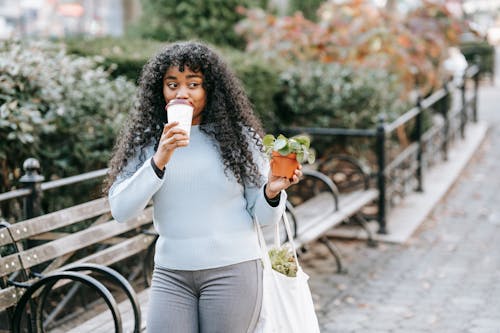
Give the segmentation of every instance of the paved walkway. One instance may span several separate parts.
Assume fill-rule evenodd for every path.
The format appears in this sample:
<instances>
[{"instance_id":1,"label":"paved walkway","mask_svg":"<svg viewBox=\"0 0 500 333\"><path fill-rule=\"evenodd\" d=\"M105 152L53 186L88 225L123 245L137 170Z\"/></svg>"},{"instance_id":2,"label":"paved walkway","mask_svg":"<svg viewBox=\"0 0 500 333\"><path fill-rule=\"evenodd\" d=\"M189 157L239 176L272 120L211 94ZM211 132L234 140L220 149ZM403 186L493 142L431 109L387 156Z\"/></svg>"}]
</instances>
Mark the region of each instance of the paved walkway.
<instances>
[{"instance_id":1,"label":"paved walkway","mask_svg":"<svg viewBox=\"0 0 500 333\"><path fill-rule=\"evenodd\" d=\"M365 333L390 332L416 333L421 332L456 333L460 332L483 333L500 333L500 196L497 192L500 188L500 78L494 87L490 83L482 84L479 97L479 117L489 123L490 131L484 142L451 190L405 245L383 243L377 248L368 248L363 241L335 241L344 255L348 273L343 275L335 274L335 261L319 243L304 259L304 268L311 275L310 283L317 305L322 332L342 333L347 332Z\"/></svg>"}]
</instances>

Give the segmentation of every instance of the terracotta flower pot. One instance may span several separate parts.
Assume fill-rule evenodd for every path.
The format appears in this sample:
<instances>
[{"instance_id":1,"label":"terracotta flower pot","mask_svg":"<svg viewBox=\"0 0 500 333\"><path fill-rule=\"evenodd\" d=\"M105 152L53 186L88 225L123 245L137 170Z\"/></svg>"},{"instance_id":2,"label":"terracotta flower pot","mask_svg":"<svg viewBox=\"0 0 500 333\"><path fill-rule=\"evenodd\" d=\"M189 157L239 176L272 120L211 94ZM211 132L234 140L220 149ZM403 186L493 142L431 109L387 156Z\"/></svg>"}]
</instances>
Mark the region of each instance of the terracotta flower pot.
<instances>
[{"instance_id":1,"label":"terracotta flower pot","mask_svg":"<svg viewBox=\"0 0 500 333\"><path fill-rule=\"evenodd\" d=\"M277 152L272 152L271 167L272 175L282 177L292 178L294 174L294 171L298 168L299 164L296 158L296 154L294 153L284 156L283 156Z\"/></svg>"}]
</instances>

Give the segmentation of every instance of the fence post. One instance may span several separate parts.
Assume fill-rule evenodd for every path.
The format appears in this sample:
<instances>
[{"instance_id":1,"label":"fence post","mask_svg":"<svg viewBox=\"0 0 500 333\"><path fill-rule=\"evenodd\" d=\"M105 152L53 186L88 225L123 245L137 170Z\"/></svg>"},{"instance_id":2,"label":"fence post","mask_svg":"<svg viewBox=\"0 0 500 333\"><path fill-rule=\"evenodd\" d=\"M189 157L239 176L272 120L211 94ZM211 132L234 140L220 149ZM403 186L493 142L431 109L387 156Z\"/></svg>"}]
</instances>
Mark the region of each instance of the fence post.
<instances>
[{"instance_id":1,"label":"fence post","mask_svg":"<svg viewBox=\"0 0 500 333\"><path fill-rule=\"evenodd\" d=\"M477 109L478 103L478 98L479 78L479 71L474 74L474 91L473 110L473 122L476 123L477 123L478 119L478 113Z\"/></svg>"},{"instance_id":2,"label":"fence post","mask_svg":"<svg viewBox=\"0 0 500 333\"><path fill-rule=\"evenodd\" d=\"M385 158L385 119L384 115L380 115L378 121L376 132L376 149L378 166L377 181L378 188L379 192L378 212L379 234L387 234L386 223L386 186L385 167L386 163Z\"/></svg>"},{"instance_id":3,"label":"fence post","mask_svg":"<svg viewBox=\"0 0 500 333\"><path fill-rule=\"evenodd\" d=\"M26 219L41 215L42 214L41 203L42 195L41 186L41 182L43 182L44 178L43 176L39 174L40 168L40 164L38 160L34 158L28 158L23 162L23 167L25 174L20 178L20 182L24 185L22 186L31 190L31 194L23 199L23 203L24 215Z\"/></svg>"},{"instance_id":4,"label":"fence post","mask_svg":"<svg viewBox=\"0 0 500 333\"><path fill-rule=\"evenodd\" d=\"M422 99L420 94L417 99L417 107L419 111L416 117L416 132L418 148L417 151L417 167L416 171L417 185L416 192L423 192L423 180L422 182L423 174L423 145L422 141L423 123L422 119L423 115L423 111L421 103Z\"/></svg>"},{"instance_id":5,"label":"fence post","mask_svg":"<svg viewBox=\"0 0 500 333\"><path fill-rule=\"evenodd\" d=\"M466 93L466 74L464 73L462 77L462 80L460 88L461 90L461 104L460 125L460 134L462 139L466 138L465 137L465 128L467 117Z\"/></svg>"},{"instance_id":6,"label":"fence post","mask_svg":"<svg viewBox=\"0 0 500 333\"><path fill-rule=\"evenodd\" d=\"M440 111L442 115L444 123L443 128L443 141L442 146L443 156L443 160L446 161L448 160L448 153L449 131L450 125L449 114L449 110L451 107L451 98L448 83L449 85L449 81L444 83L443 88L445 90L445 94L444 101L441 105L441 109Z\"/></svg>"}]
</instances>

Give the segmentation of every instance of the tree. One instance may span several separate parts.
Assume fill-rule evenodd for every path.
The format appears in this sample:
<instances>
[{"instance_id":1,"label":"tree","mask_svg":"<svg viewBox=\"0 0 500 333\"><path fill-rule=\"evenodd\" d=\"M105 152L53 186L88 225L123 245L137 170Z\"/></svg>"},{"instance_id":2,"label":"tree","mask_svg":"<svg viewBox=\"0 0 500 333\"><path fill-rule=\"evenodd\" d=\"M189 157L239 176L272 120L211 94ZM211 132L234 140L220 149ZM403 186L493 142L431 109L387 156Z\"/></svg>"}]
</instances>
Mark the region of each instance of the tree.
<instances>
[{"instance_id":1,"label":"tree","mask_svg":"<svg viewBox=\"0 0 500 333\"><path fill-rule=\"evenodd\" d=\"M429 0L423 0L420 6L408 12L402 17L380 9L369 2L358 0L342 3L332 0L323 3L318 12L321 14L317 23L307 19L299 11L292 16L276 17L258 9L242 11L247 18L239 22L236 29L248 40L247 51L261 53L270 61L287 61L294 63L305 61L318 61L322 63L342 63L357 67L384 68L391 73L397 74L410 93L417 85L424 95L440 84L440 67L448 46L456 44L462 27L459 21L451 15L445 6Z\"/></svg>"},{"instance_id":2,"label":"tree","mask_svg":"<svg viewBox=\"0 0 500 333\"><path fill-rule=\"evenodd\" d=\"M245 44L244 40L234 32L234 26L243 16L237 12L237 6L254 7L265 7L267 4L267 0L209 0L202 1L194 0L186 0L182 1L172 0L142 0L142 9L143 13L136 28L140 36L165 41L170 41L184 39L199 39L219 45L227 45L240 48L243 48Z\"/></svg>"}]
</instances>

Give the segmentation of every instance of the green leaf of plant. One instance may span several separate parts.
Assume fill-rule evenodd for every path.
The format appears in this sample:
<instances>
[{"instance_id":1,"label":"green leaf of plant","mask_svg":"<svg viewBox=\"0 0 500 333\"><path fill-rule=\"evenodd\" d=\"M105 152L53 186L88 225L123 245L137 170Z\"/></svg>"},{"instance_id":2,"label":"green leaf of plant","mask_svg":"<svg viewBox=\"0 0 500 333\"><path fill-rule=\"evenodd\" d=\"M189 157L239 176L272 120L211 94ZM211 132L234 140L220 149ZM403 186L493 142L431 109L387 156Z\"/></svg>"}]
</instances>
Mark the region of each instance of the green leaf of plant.
<instances>
[{"instance_id":1,"label":"green leaf of plant","mask_svg":"<svg viewBox=\"0 0 500 333\"><path fill-rule=\"evenodd\" d=\"M308 136L304 135L298 135L300 136L295 136L289 140L294 140L302 145L306 146L307 149L309 149L310 145L310 138Z\"/></svg>"},{"instance_id":2,"label":"green leaf of plant","mask_svg":"<svg viewBox=\"0 0 500 333\"><path fill-rule=\"evenodd\" d=\"M272 146L274 144L275 138L272 134L268 134L263 137L263 144L266 148Z\"/></svg>"},{"instance_id":3,"label":"green leaf of plant","mask_svg":"<svg viewBox=\"0 0 500 333\"><path fill-rule=\"evenodd\" d=\"M310 149L312 150L309 151L309 155L307 159L309 164L313 164L315 160L316 156L316 154L315 150Z\"/></svg>"},{"instance_id":4,"label":"green leaf of plant","mask_svg":"<svg viewBox=\"0 0 500 333\"><path fill-rule=\"evenodd\" d=\"M289 146L288 145L284 145L286 146L284 147L283 148L278 150L278 151L281 155L285 156L291 153L291 150Z\"/></svg>"},{"instance_id":5,"label":"green leaf of plant","mask_svg":"<svg viewBox=\"0 0 500 333\"><path fill-rule=\"evenodd\" d=\"M287 144L288 142L286 138L281 138L279 137L275 140L274 145L274 150L278 151L288 146Z\"/></svg>"},{"instance_id":6,"label":"green leaf of plant","mask_svg":"<svg viewBox=\"0 0 500 333\"><path fill-rule=\"evenodd\" d=\"M297 153L301 151L301 144L293 139L290 139L289 142L289 146L291 151Z\"/></svg>"},{"instance_id":7,"label":"green leaf of plant","mask_svg":"<svg viewBox=\"0 0 500 333\"><path fill-rule=\"evenodd\" d=\"M304 152L299 152L298 151L297 156L296 158L299 163L303 163L305 160Z\"/></svg>"}]
</instances>

